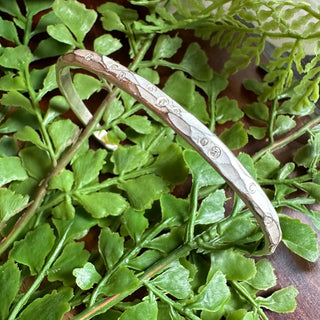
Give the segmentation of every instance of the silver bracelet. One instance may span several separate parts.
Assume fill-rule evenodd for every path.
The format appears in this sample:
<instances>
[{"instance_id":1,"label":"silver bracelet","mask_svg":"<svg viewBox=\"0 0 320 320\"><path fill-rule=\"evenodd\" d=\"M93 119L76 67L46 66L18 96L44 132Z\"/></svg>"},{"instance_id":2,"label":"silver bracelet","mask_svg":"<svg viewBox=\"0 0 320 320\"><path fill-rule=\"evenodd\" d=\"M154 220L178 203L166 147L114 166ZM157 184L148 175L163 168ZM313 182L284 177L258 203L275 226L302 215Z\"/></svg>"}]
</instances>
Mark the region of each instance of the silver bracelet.
<instances>
[{"instance_id":1,"label":"silver bracelet","mask_svg":"<svg viewBox=\"0 0 320 320\"><path fill-rule=\"evenodd\" d=\"M92 115L82 101L73 85L70 71L70 67L78 67L86 70L109 81L135 98L167 123L171 128L188 142L220 174L245 203L252 212L260 225L265 235L265 246L257 253L260 255L273 253L281 240L281 230L278 215L267 196L259 185L222 141L196 118L152 83L106 56L88 50L78 49L59 58L57 65L57 81L60 89L78 118L86 125L90 120ZM107 148L115 149L116 147L107 143L105 138L107 133L105 130L95 131L96 138Z\"/></svg>"}]
</instances>

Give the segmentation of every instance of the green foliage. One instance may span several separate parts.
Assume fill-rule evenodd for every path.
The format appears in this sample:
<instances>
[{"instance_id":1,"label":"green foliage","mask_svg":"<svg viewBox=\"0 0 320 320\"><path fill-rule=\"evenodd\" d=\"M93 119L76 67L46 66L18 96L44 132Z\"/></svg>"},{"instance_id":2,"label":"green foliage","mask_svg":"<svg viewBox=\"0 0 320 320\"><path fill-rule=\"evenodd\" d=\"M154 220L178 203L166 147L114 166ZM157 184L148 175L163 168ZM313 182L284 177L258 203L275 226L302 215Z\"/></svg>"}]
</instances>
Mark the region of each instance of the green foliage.
<instances>
[{"instance_id":1,"label":"green foliage","mask_svg":"<svg viewBox=\"0 0 320 320\"><path fill-rule=\"evenodd\" d=\"M244 148L248 152L248 143L263 148L253 155L240 152L239 159L266 192L279 212L289 208L309 217L315 228L320 229L320 214L311 206L320 200L320 139L319 116L308 122L300 118L312 114L319 99L319 45L315 40L320 30L319 10L304 3L285 1L220 1L176 0L129 1L123 5L108 1L98 7L93 4L88 7L76 0L14 1L0 0L0 89L2 93L0 113L0 254L0 319L63 319L71 308L75 319L155 319L250 320L267 319L264 309L282 313L295 311L297 291L291 286L275 290L277 268L265 258L257 262L251 257L260 245L264 236L238 196L234 197L233 211L229 212L231 202L225 181L206 161L151 112L126 93L119 91L98 122L118 149L108 151L97 145L70 118L68 102L58 93L55 68L57 57L75 48L93 48L96 52L114 57L162 89L212 130L233 150ZM309 261L317 261L319 254L316 234L310 226L281 213L280 219L284 243L289 250ZM243 90L251 91L250 100L244 106L228 95L228 77L251 64L264 68L263 79L244 79ZM73 82L82 99L92 101L94 106L106 83L89 74L75 71ZM287 163L281 163L274 152L307 132L308 136ZM224 48L227 54L221 61L221 73L212 71L211 46ZM286 40L271 50L271 58L262 65L259 60L267 41L278 38ZM306 55L306 45L312 42L315 54L308 64L301 63ZM20 285L30 278L34 283L26 288ZM297 127L302 120L306 125Z\"/></svg>"}]
</instances>

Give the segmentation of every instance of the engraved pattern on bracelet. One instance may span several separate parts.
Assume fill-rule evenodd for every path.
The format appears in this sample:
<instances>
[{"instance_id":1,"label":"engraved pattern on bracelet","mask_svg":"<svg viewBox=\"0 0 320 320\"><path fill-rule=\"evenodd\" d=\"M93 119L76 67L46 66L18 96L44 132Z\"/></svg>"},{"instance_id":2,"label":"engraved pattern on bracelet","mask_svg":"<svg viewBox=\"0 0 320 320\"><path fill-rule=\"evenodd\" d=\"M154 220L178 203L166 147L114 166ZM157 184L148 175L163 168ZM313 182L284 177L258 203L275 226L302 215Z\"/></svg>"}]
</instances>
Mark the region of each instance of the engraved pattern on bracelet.
<instances>
[{"instance_id":1,"label":"engraved pattern on bracelet","mask_svg":"<svg viewBox=\"0 0 320 320\"><path fill-rule=\"evenodd\" d=\"M219 138L206 127L196 118L152 83L111 59L91 51L79 49L60 58L57 64L57 82L62 93L66 96L75 112L81 118L82 113L89 113L79 97L72 98L76 94L70 77L65 76L65 70L69 71L71 65L82 67L102 77L118 86L129 94L133 96L165 121L180 135L188 142L224 177L226 181L239 195L256 217L266 235L265 248L262 249L261 254L272 253L281 240L281 231L278 216L272 205L260 186L255 181L229 149L223 144ZM102 132L96 135L102 142L107 132Z\"/></svg>"}]
</instances>

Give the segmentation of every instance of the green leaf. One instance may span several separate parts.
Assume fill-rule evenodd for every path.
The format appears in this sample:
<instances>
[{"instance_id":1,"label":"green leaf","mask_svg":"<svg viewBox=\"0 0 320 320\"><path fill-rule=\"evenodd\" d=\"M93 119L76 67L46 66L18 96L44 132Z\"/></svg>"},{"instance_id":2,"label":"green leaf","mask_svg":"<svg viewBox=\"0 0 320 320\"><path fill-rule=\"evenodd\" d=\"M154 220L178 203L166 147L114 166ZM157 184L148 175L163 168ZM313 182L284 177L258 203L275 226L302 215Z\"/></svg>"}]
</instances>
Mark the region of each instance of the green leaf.
<instances>
[{"instance_id":1,"label":"green leaf","mask_svg":"<svg viewBox=\"0 0 320 320\"><path fill-rule=\"evenodd\" d=\"M280 166L280 162L269 152L267 152L257 161L255 165L258 178L271 178L276 173Z\"/></svg>"},{"instance_id":2,"label":"green leaf","mask_svg":"<svg viewBox=\"0 0 320 320\"><path fill-rule=\"evenodd\" d=\"M125 110L123 105L121 101L117 99L114 99L110 104L107 109L103 116L103 120L104 120L106 124L109 124L114 120L121 116Z\"/></svg>"},{"instance_id":3,"label":"green leaf","mask_svg":"<svg viewBox=\"0 0 320 320\"><path fill-rule=\"evenodd\" d=\"M94 284L96 284L101 278L100 274L96 271L95 267L92 263L88 262L81 268L76 268L73 270L73 274L76 278L76 283L80 289L84 290L88 290L92 288Z\"/></svg>"},{"instance_id":4,"label":"green leaf","mask_svg":"<svg viewBox=\"0 0 320 320\"><path fill-rule=\"evenodd\" d=\"M123 182L119 184L119 187L124 190L127 194L130 202L133 207L138 210L143 210L151 207L153 202L161 197L162 193L168 190L167 184L159 177L154 174L150 174L148 175L144 175L139 177L135 179L131 179Z\"/></svg>"},{"instance_id":5,"label":"green leaf","mask_svg":"<svg viewBox=\"0 0 320 320\"><path fill-rule=\"evenodd\" d=\"M182 60L179 65L180 69L188 73L193 77L198 80L203 81L207 81L211 79L213 73L211 68L208 64L208 58L205 52L201 49L200 45L196 42L192 42L188 47L186 52Z\"/></svg>"},{"instance_id":6,"label":"green leaf","mask_svg":"<svg viewBox=\"0 0 320 320\"><path fill-rule=\"evenodd\" d=\"M181 46L183 42L181 38L176 35L175 37L171 37L168 35L160 35L158 39L157 40L153 53L153 60L155 60L163 58L170 58L174 55L175 55L178 50Z\"/></svg>"},{"instance_id":7,"label":"green leaf","mask_svg":"<svg viewBox=\"0 0 320 320\"><path fill-rule=\"evenodd\" d=\"M75 182L78 189L88 184L96 179L105 162L105 158L108 151L102 149L98 149L97 151L90 150L78 156L72 164L72 167L74 172Z\"/></svg>"},{"instance_id":8,"label":"green leaf","mask_svg":"<svg viewBox=\"0 0 320 320\"><path fill-rule=\"evenodd\" d=\"M1 56L0 57L0 65L6 68L14 69L22 71L25 71L25 68L28 66L32 59L32 54L28 46L22 45L18 45L20 46L12 47L5 47Z\"/></svg>"},{"instance_id":9,"label":"green leaf","mask_svg":"<svg viewBox=\"0 0 320 320\"><path fill-rule=\"evenodd\" d=\"M49 104L44 120L44 121L47 125L49 123L58 116L67 111L70 107L68 103L64 97L59 95L56 95L50 99Z\"/></svg>"},{"instance_id":10,"label":"green leaf","mask_svg":"<svg viewBox=\"0 0 320 320\"><path fill-rule=\"evenodd\" d=\"M10 116L4 123L0 125L0 133L10 133L15 132L27 125L28 125L34 128L38 128L38 122L36 117L35 116L24 109L19 109L21 110L16 110L12 112Z\"/></svg>"},{"instance_id":11,"label":"green leaf","mask_svg":"<svg viewBox=\"0 0 320 320\"><path fill-rule=\"evenodd\" d=\"M64 24L58 24L56 25L52 25L48 26L47 31L50 36L54 39L65 44L69 45L73 47L76 47L78 44L69 30Z\"/></svg>"},{"instance_id":12,"label":"green leaf","mask_svg":"<svg viewBox=\"0 0 320 320\"><path fill-rule=\"evenodd\" d=\"M248 134L250 134L254 139L259 140L263 139L266 135L267 129L268 128L264 127L250 126L249 131L248 129Z\"/></svg>"},{"instance_id":13,"label":"green leaf","mask_svg":"<svg viewBox=\"0 0 320 320\"><path fill-rule=\"evenodd\" d=\"M248 137L247 132L244 128L244 126L242 122L236 122L231 128L225 129L221 135L220 134L220 139L232 150L240 149L248 143Z\"/></svg>"},{"instance_id":14,"label":"green leaf","mask_svg":"<svg viewBox=\"0 0 320 320\"><path fill-rule=\"evenodd\" d=\"M10 305L12 304L15 298L18 293L20 286L20 271L18 267L13 260L10 259L0 266L0 289L1 287L0 294L0 320L4 320L8 319Z\"/></svg>"},{"instance_id":15,"label":"green leaf","mask_svg":"<svg viewBox=\"0 0 320 320\"><path fill-rule=\"evenodd\" d=\"M140 242L141 237L146 229L147 229L149 224L147 219L144 216L144 212L142 211L137 211L131 208L130 208L124 212L123 219L123 224L131 238L135 240L136 244Z\"/></svg>"},{"instance_id":16,"label":"green leaf","mask_svg":"<svg viewBox=\"0 0 320 320\"><path fill-rule=\"evenodd\" d=\"M148 80L154 84L159 84L160 82L160 78L159 73L155 70L151 68L139 68L137 72L139 75Z\"/></svg>"},{"instance_id":17,"label":"green leaf","mask_svg":"<svg viewBox=\"0 0 320 320\"><path fill-rule=\"evenodd\" d=\"M30 146L32 147L27 147L21 150L19 153L21 159L24 167L30 176L35 178L36 179L40 180L47 176L48 172L51 170L52 166L51 161L47 152L38 148L35 146Z\"/></svg>"},{"instance_id":18,"label":"green leaf","mask_svg":"<svg viewBox=\"0 0 320 320\"><path fill-rule=\"evenodd\" d=\"M16 28L13 22L11 21L5 20L0 17L0 37L2 37L17 44L20 42L18 36Z\"/></svg>"},{"instance_id":19,"label":"green leaf","mask_svg":"<svg viewBox=\"0 0 320 320\"><path fill-rule=\"evenodd\" d=\"M74 142L76 136L79 132L79 130L77 126L69 119L62 119L64 120L59 120L55 121L51 124L48 127L48 131L51 139L55 148L55 150L56 154L60 154L63 151L70 145Z\"/></svg>"},{"instance_id":20,"label":"green leaf","mask_svg":"<svg viewBox=\"0 0 320 320\"><path fill-rule=\"evenodd\" d=\"M167 293L173 296L178 299L184 299L188 297L192 291L190 282L188 281L189 277L189 271L185 268L179 263L175 263L163 272L152 280L153 285L155 285L163 290Z\"/></svg>"},{"instance_id":21,"label":"green leaf","mask_svg":"<svg viewBox=\"0 0 320 320\"><path fill-rule=\"evenodd\" d=\"M37 59L41 59L51 57L59 56L64 54L70 50L71 50L74 45L70 45L56 40L54 38L50 37L51 38L44 39L40 41L37 47L34 51L33 53L35 61ZM50 26L49 25L48 30L50 30ZM56 31L52 31L53 33Z\"/></svg>"},{"instance_id":22,"label":"green leaf","mask_svg":"<svg viewBox=\"0 0 320 320\"><path fill-rule=\"evenodd\" d=\"M19 7L16 1L9 1L11 2L5 1L1 1L0 6L0 11L5 12L15 17L19 17L19 19L22 15Z\"/></svg>"},{"instance_id":23,"label":"green leaf","mask_svg":"<svg viewBox=\"0 0 320 320\"><path fill-rule=\"evenodd\" d=\"M39 135L34 129L29 126L26 126L14 134L15 138L16 138L21 141L28 141L32 143L42 149L46 149L46 147L44 143L42 141Z\"/></svg>"},{"instance_id":24,"label":"green leaf","mask_svg":"<svg viewBox=\"0 0 320 320\"><path fill-rule=\"evenodd\" d=\"M7 91L25 91L26 87L25 80L23 76L14 74L15 73L9 73L5 75L3 75L0 79L0 90Z\"/></svg>"},{"instance_id":25,"label":"green leaf","mask_svg":"<svg viewBox=\"0 0 320 320\"><path fill-rule=\"evenodd\" d=\"M149 134L151 131L151 123L146 116L132 115L134 116L131 116L122 120L121 119L121 123L126 124L137 132L143 134Z\"/></svg>"},{"instance_id":26,"label":"green leaf","mask_svg":"<svg viewBox=\"0 0 320 320\"><path fill-rule=\"evenodd\" d=\"M0 226L3 222L7 221L13 216L17 213L21 211L27 204L29 199L29 195L24 195L18 194L11 190L6 188L0 188Z\"/></svg>"},{"instance_id":27,"label":"green leaf","mask_svg":"<svg viewBox=\"0 0 320 320\"><path fill-rule=\"evenodd\" d=\"M183 239L184 235L182 230L178 228L179 229L173 229L171 232L163 234L152 240L147 246L148 248L157 250L163 253L168 253L175 249L183 243Z\"/></svg>"},{"instance_id":28,"label":"green leaf","mask_svg":"<svg viewBox=\"0 0 320 320\"><path fill-rule=\"evenodd\" d=\"M259 260L256 264L256 273L254 277L246 281L254 288L260 290L266 290L275 286L277 282L277 278L274 272L274 269L271 264L269 260L265 259L261 259L263 260Z\"/></svg>"},{"instance_id":29,"label":"green leaf","mask_svg":"<svg viewBox=\"0 0 320 320\"><path fill-rule=\"evenodd\" d=\"M21 181L25 180L29 177L28 176L26 172L21 163L20 159L17 157L3 157L5 158L0 158L0 186L2 186L12 181Z\"/></svg>"},{"instance_id":30,"label":"green leaf","mask_svg":"<svg viewBox=\"0 0 320 320\"><path fill-rule=\"evenodd\" d=\"M7 157L16 156L19 150L19 148L16 139L15 139L11 136L3 135L0 139L0 157Z\"/></svg>"},{"instance_id":31,"label":"green leaf","mask_svg":"<svg viewBox=\"0 0 320 320\"><path fill-rule=\"evenodd\" d=\"M50 8L52 4L52 0L43 0L39 1L29 0L25 0L26 9L28 13L29 14L34 15L41 11L45 10Z\"/></svg>"},{"instance_id":32,"label":"green leaf","mask_svg":"<svg viewBox=\"0 0 320 320\"><path fill-rule=\"evenodd\" d=\"M227 199L224 190L217 190L213 193L212 193L203 200L198 211L198 213L196 221L197 224L205 224L203 225L215 223L224 218L224 203Z\"/></svg>"},{"instance_id":33,"label":"green leaf","mask_svg":"<svg viewBox=\"0 0 320 320\"><path fill-rule=\"evenodd\" d=\"M65 247L60 255L49 270L48 273L48 280L52 282L57 281L62 281L65 286L69 286L74 283L75 279L72 273L75 268L79 268L84 266L88 259L90 255L88 251L84 249L84 242L69 242Z\"/></svg>"},{"instance_id":34,"label":"green leaf","mask_svg":"<svg viewBox=\"0 0 320 320\"><path fill-rule=\"evenodd\" d=\"M136 320L145 319L152 320L156 320L159 318L157 317L158 313L157 303L158 302L154 301L145 300L145 301L139 303L129 308L123 313L119 319L120 320Z\"/></svg>"},{"instance_id":35,"label":"green leaf","mask_svg":"<svg viewBox=\"0 0 320 320\"><path fill-rule=\"evenodd\" d=\"M58 87L56 79L56 70L55 65L51 65L53 66L50 66L48 71L43 81L43 86L41 90L39 91L38 95L38 99L42 97L47 93L57 88Z\"/></svg>"},{"instance_id":36,"label":"green leaf","mask_svg":"<svg viewBox=\"0 0 320 320\"><path fill-rule=\"evenodd\" d=\"M252 223L252 221L248 219L240 217L227 222L225 225L220 226L221 228L220 232L222 235L220 239L223 242L227 242L234 243L234 245L236 245L240 244L243 239L245 241L246 238L251 236L256 229L256 225Z\"/></svg>"},{"instance_id":37,"label":"green leaf","mask_svg":"<svg viewBox=\"0 0 320 320\"><path fill-rule=\"evenodd\" d=\"M133 271L125 267L119 267L111 276L108 281L106 285L102 288L102 292L104 295L111 296L121 293L133 290L134 289L139 285L139 281L137 277L134 275Z\"/></svg>"},{"instance_id":38,"label":"green leaf","mask_svg":"<svg viewBox=\"0 0 320 320\"><path fill-rule=\"evenodd\" d=\"M161 258L163 257L163 254L156 250L147 250L138 256L133 259L130 260L128 264L128 267L141 271L144 270L153 264Z\"/></svg>"},{"instance_id":39,"label":"green leaf","mask_svg":"<svg viewBox=\"0 0 320 320\"><path fill-rule=\"evenodd\" d=\"M59 18L68 28L75 36L78 42L82 43L87 33L89 32L97 18L97 14L95 10L90 9L86 9L85 5L79 2L73 0L69 1L63 0L54 0L52 7L54 12ZM81 21L81 23L78 22Z\"/></svg>"},{"instance_id":40,"label":"green leaf","mask_svg":"<svg viewBox=\"0 0 320 320\"><path fill-rule=\"evenodd\" d=\"M73 79L74 85L79 95L82 100L89 99L92 94L96 92L99 92L102 86L102 83L96 78L87 74L77 73L74 77Z\"/></svg>"},{"instance_id":41,"label":"green leaf","mask_svg":"<svg viewBox=\"0 0 320 320\"><path fill-rule=\"evenodd\" d=\"M189 201L185 199L177 198L173 195L169 194L163 194L160 199L161 211L162 217L162 221L166 221L170 219L170 226L181 226L186 221L188 217L189 205Z\"/></svg>"},{"instance_id":42,"label":"green leaf","mask_svg":"<svg viewBox=\"0 0 320 320\"><path fill-rule=\"evenodd\" d=\"M182 151L180 147L176 144L170 144L165 150L160 153L156 160L149 168L153 170L154 173L161 177L166 181L171 184L175 185L184 182L186 179L188 174L188 170L184 161Z\"/></svg>"},{"instance_id":43,"label":"green leaf","mask_svg":"<svg viewBox=\"0 0 320 320\"><path fill-rule=\"evenodd\" d=\"M123 254L124 250L124 238L120 237L118 233L113 233L109 228L105 228L100 231L98 246L99 244L99 250L104 259L105 262L109 270L111 270L113 266L117 263Z\"/></svg>"},{"instance_id":44,"label":"green leaf","mask_svg":"<svg viewBox=\"0 0 320 320\"><path fill-rule=\"evenodd\" d=\"M198 184L199 188L201 187L213 185L220 185L225 183L224 179L196 152L187 149L184 153L184 157L186 162L190 169L194 181Z\"/></svg>"},{"instance_id":45,"label":"green leaf","mask_svg":"<svg viewBox=\"0 0 320 320\"><path fill-rule=\"evenodd\" d=\"M220 124L222 124L228 121L232 121L234 122L238 120L244 116L243 112L239 109L238 104L236 100L230 99L227 97L223 97L216 100L216 121Z\"/></svg>"},{"instance_id":46,"label":"green leaf","mask_svg":"<svg viewBox=\"0 0 320 320\"><path fill-rule=\"evenodd\" d=\"M21 93L17 91L10 91L7 93L3 94L0 101L2 105L13 107L11 106L24 108L24 109L32 114L34 113L33 107L32 106L30 100Z\"/></svg>"},{"instance_id":47,"label":"green leaf","mask_svg":"<svg viewBox=\"0 0 320 320\"><path fill-rule=\"evenodd\" d=\"M121 31L125 31L127 25L132 23L139 18L137 11L117 4L115 3L107 2L98 7L98 12L102 14L101 20L103 24L104 29L108 31L117 30Z\"/></svg>"},{"instance_id":48,"label":"green leaf","mask_svg":"<svg viewBox=\"0 0 320 320\"><path fill-rule=\"evenodd\" d=\"M99 37L94 40L94 51L103 55L108 55L118 50L122 47L122 44L119 39L113 37L109 34L106 34Z\"/></svg>"},{"instance_id":49,"label":"green leaf","mask_svg":"<svg viewBox=\"0 0 320 320\"><path fill-rule=\"evenodd\" d=\"M70 196L68 195L66 195L65 199L58 205L52 209L52 214L54 218L59 219L73 219L75 215L75 209L73 205L72 204L72 200Z\"/></svg>"},{"instance_id":50,"label":"green leaf","mask_svg":"<svg viewBox=\"0 0 320 320\"><path fill-rule=\"evenodd\" d=\"M45 223L40 225L35 229L28 232L24 239L15 242L13 247L10 252L9 257L22 264L29 266L31 275L37 274L41 269L44 263L47 256L53 247L55 242L55 237L52 229L49 224Z\"/></svg>"},{"instance_id":51,"label":"green leaf","mask_svg":"<svg viewBox=\"0 0 320 320\"><path fill-rule=\"evenodd\" d=\"M142 149L137 145L132 146L120 146L112 153L111 160L114 164L113 173L122 175L144 166L150 159L150 155L148 151Z\"/></svg>"},{"instance_id":52,"label":"green leaf","mask_svg":"<svg viewBox=\"0 0 320 320\"><path fill-rule=\"evenodd\" d=\"M71 191L74 182L73 173L73 172L69 170L65 169L63 171L53 177L52 178L49 183L49 189L57 189L66 193Z\"/></svg>"},{"instance_id":53,"label":"green leaf","mask_svg":"<svg viewBox=\"0 0 320 320\"><path fill-rule=\"evenodd\" d=\"M317 240L317 235L313 229L310 226L300 222L298 219L293 219L287 216L281 215L280 218L280 223L282 231L282 240L287 247L292 251L298 255L309 261L315 262L319 256L319 250Z\"/></svg>"},{"instance_id":54,"label":"green leaf","mask_svg":"<svg viewBox=\"0 0 320 320\"><path fill-rule=\"evenodd\" d=\"M221 271L217 271L205 285L200 289L200 293L194 297L193 301L187 307L198 310L205 310L213 312L218 310L226 303L230 296L230 291L227 285L225 277Z\"/></svg>"},{"instance_id":55,"label":"green leaf","mask_svg":"<svg viewBox=\"0 0 320 320\"><path fill-rule=\"evenodd\" d=\"M307 182L305 183L301 183L295 185L306 192L318 202L320 202L320 184L312 182Z\"/></svg>"},{"instance_id":56,"label":"green leaf","mask_svg":"<svg viewBox=\"0 0 320 320\"><path fill-rule=\"evenodd\" d=\"M296 122L291 118L293 117L283 115L279 115L276 119L275 124L275 128L273 132L273 134L278 134L278 135L286 132L292 129L296 126Z\"/></svg>"},{"instance_id":57,"label":"green leaf","mask_svg":"<svg viewBox=\"0 0 320 320\"><path fill-rule=\"evenodd\" d=\"M65 237L67 240L72 239L81 239L89 232L90 228L96 224L97 220L94 219L83 210L77 208L76 213L74 217L71 221L69 220L53 219L53 222L58 232L60 238Z\"/></svg>"},{"instance_id":58,"label":"green leaf","mask_svg":"<svg viewBox=\"0 0 320 320\"><path fill-rule=\"evenodd\" d=\"M298 292L293 286L289 286L289 287L284 288L275 292L270 296L266 298L258 297L256 300L259 304L260 305L268 309L278 313L286 313L293 312L295 309L297 304L295 299L298 294Z\"/></svg>"},{"instance_id":59,"label":"green leaf","mask_svg":"<svg viewBox=\"0 0 320 320\"><path fill-rule=\"evenodd\" d=\"M73 296L73 292L72 288L63 288L59 290L53 290L52 293L48 294L43 297L35 299L23 310L21 314L17 319L18 320L43 319L50 320L61 320L63 316L66 312L70 310L68 302Z\"/></svg>"},{"instance_id":60,"label":"green leaf","mask_svg":"<svg viewBox=\"0 0 320 320\"><path fill-rule=\"evenodd\" d=\"M259 120L266 122L270 121L269 120L269 109L264 103L258 102L254 102L254 103L243 106L243 110L248 117L252 119Z\"/></svg>"},{"instance_id":61,"label":"green leaf","mask_svg":"<svg viewBox=\"0 0 320 320\"><path fill-rule=\"evenodd\" d=\"M76 196L78 201L88 213L90 213L93 217L98 219L106 217L110 215L117 216L121 214L128 206L126 199L119 194L115 193L107 192L96 192L98 193L84 194L79 194Z\"/></svg>"},{"instance_id":62,"label":"green leaf","mask_svg":"<svg viewBox=\"0 0 320 320\"><path fill-rule=\"evenodd\" d=\"M240 152L238 156L238 159L241 163L254 179L256 179L257 175L253 160L249 155L243 152Z\"/></svg>"},{"instance_id":63,"label":"green leaf","mask_svg":"<svg viewBox=\"0 0 320 320\"><path fill-rule=\"evenodd\" d=\"M255 263L253 259L247 258L240 253L231 249L220 251L211 254L211 266L210 273L214 274L219 271L223 273L227 280L232 280L241 281L248 280L254 277L256 273Z\"/></svg>"}]
</instances>

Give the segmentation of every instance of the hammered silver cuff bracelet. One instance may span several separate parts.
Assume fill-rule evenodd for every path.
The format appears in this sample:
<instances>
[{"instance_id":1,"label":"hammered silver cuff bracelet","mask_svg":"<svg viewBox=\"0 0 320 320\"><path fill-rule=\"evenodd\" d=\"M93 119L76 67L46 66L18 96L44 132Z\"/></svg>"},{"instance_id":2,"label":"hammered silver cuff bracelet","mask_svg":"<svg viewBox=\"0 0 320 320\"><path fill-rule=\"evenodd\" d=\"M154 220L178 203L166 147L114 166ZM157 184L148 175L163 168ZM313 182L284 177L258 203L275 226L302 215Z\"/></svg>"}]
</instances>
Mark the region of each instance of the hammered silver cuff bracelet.
<instances>
[{"instance_id":1,"label":"hammered silver cuff bracelet","mask_svg":"<svg viewBox=\"0 0 320 320\"><path fill-rule=\"evenodd\" d=\"M267 196L259 185L253 178L229 149L223 144L221 140L196 118L152 83L111 59L91 51L79 49L60 57L57 63L57 80L60 90L67 100L76 116L86 125L90 120L92 115L82 101L73 85L70 71L70 67L78 67L86 70L109 81L132 96L152 111L163 120L178 134L183 138L218 172L239 196L252 212L260 225L265 235L265 246L258 254L269 254L274 252L281 239L281 230L278 215ZM108 144L104 138L108 132L104 130L94 132L96 137L105 147L114 148L114 146Z\"/></svg>"}]
</instances>

